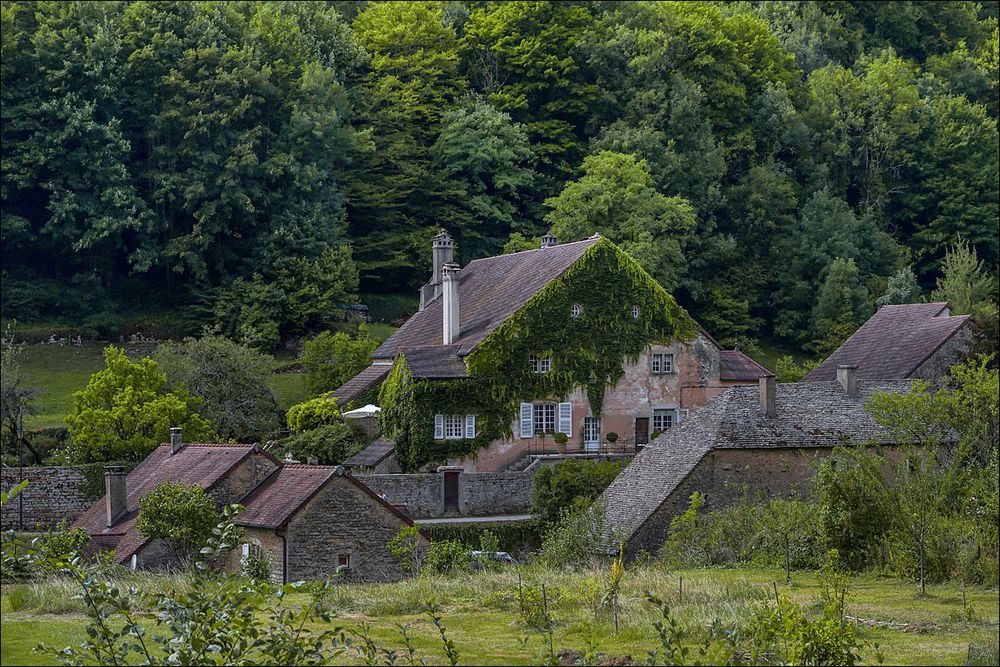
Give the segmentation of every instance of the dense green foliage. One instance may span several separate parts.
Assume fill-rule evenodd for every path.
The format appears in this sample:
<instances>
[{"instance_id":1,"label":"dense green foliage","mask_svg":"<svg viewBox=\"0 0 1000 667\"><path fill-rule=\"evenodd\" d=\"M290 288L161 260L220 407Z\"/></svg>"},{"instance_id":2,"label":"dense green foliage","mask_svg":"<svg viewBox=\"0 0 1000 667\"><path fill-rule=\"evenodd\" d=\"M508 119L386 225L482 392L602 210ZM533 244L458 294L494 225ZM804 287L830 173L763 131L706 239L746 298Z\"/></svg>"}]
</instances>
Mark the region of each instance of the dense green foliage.
<instances>
[{"instance_id":1,"label":"dense green foliage","mask_svg":"<svg viewBox=\"0 0 1000 667\"><path fill-rule=\"evenodd\" d=\"M396 456L405 470L414 470L427 463L474 453L492 440L508 434L520 401L565 397L574 387L586 387L593 414L600 415L605 390L623 377L623 359L635 360L647 344L693 338L695 325L673 298L629 257L609 241L602 239L587 249L576 263L532 297L519 311L488 335L467 358L468 378L439 380L412 377L404 357L399 357L379 393L381 431L395 442ZM472 439L433 440L434 414L476 414L476 437ZM552 371L534 374L527 361L532 354L552 357ZM580 316L572 317L570 308L580 306ZM633 306L638 308L639 317L633 317Z\"/></svg>"},{"instance_id":2,"label":"dense green foliage","mask_svg":"<svg viewBox=\"0 0 1000 667\"><path fill-rule=\"evenodd\" d=\"M350 425L342 422L337 422L310 429L281 440L276 447L275 453L281 456L290 451L295 460L307 462L311 456L315 456L319 464L328 465L340 464L364 448L368 443L367 439Z\"/></svg>"},{"instance_id":3,"label":"dense green foliage","mask_svg":"<svg viewBox=\"0 0 1000 667\"><path fill-rule=\"evenodd\" d=\"M361 325L356 336L352 336L345 332L335 332L326 331L306 342L300 359L306 371L306 383L311 394L318 394L336 389L369 365L369 356L378 346L378 341L372 337L365 326Z\"/></svg>"},{"instance_id":4,"label":"dense green foliage","mask_svg":"<svg viewBox=\"0 0 1000 667\"><path fill-rule=\"evenodd\" d=\"M273 358L219 336L207 335L199 339L188 338L180 342L168 342L159 346L154 357L161 370L165 373L172 386L184 387L200 400L199 413L210 422L216 432L222 439L243 442L261 441L279 428L278 411L274 396L266 383L273 365Z\"/></svg>"},{"instance_id":5,"label":"dense green foliage","mask_svg":"<svg viewBox=\"0 0 1000 667\"><path fill-rule=\"evenodd\" d=\"M993 276L998 262L997 2L478 2L5 3L2 10L2 299L7 317L73 320L82 330L110 332L129 312L171 307L182 329L214 321L228 337L265 348L304 333L330 309L366 293L411 293L427 276L430 238L442 224L457 240L461 262L519 246L553 224L567 242L600 230L638 258L697 319L725 343L752 336L825 351L845 332L823 328L831 313L858 318L881 298L915 300L933 289L946 249L963 237ZM909 266L915 279L887 284Z\"/></svg>"},{"instance_id":6,"label":"dense green foliage","mask_svg":"<svg viewBox=\"0 0 1000 667\"><path fill-rule=\"evenodd\" d=\"M212 434L212 426L197 413L200 401L181 386L169 387L166 375L152 359L144 358L137 362L130 361L122 349L110 345L105 350L106 368L92 375L85 389L74 394L74 409L66 418L72 443L69 458L76 462L109 461L119 460L138 461L144 459L158 444L168 441L170 427L181 427L187 442L206 441Z\"/></svg>"},{"instance_id":7,"label":"dense green foliage","mask_svg":"<svg viewBox=\"0 0 1000 667\"><path fill-rule=\"evenodd\" d=\"M221 519L213 501L202 488L181 483L162 482L140 497L136 528L145 539L162 539L170 546L175 556L185 562L196 555L199 548L206 542Z\"/></svg>"},{"instance_id":8,"label":"dense green foliage","mask_svg":"<svg viewBox=\"0 0 1000 667\"><path fill-rule=\"evenodd\" d=\"M291 406L286 415L288 427L294 432L308 431L323 426L342 422L341 413L338 403L334 398L326 397L319 397Z\"/></svg>"},{"instance_id":9,"label":"dense green foliage","mask_svg":"<svg viewBox=\"0 0 1000 667\"><path fill-rule=\"evenodd\" d=\"M564 460L553 466L544 466L535 475L533 482L532 514L544 523L554 523L559 520L566 509L590 504L607 488L621 470L623 463L616 461L596 461Z\"/></svg>"}]
</instances>

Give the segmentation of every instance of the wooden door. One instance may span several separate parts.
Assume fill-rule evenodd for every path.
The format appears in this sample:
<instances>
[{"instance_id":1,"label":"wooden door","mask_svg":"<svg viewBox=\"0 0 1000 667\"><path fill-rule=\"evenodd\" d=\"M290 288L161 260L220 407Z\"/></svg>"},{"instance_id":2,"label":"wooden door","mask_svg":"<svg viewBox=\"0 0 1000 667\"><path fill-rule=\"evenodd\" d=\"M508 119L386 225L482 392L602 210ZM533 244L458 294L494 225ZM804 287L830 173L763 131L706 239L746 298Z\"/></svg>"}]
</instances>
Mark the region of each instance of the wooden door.
<instances>
[{"instance_id":1,"label":"wooden door","mask_svg":"<svg viewBox=\"0 0 1000 667\"><path fill-rule=\"evenodd\" d=\"M638 445L644 445L649 443L649 417L644 418L635 418L635 443Z\"/></svg>"},{"instance_id":2,"label":"wooden door","mask_svg":"<svg viewBox=\"0 0 1000 667\"><path fill-rule=\"evenodd\" d=\"M445 471L443 479L444 512L459 512L459 471Z\"/></svg>"}]
</instances>

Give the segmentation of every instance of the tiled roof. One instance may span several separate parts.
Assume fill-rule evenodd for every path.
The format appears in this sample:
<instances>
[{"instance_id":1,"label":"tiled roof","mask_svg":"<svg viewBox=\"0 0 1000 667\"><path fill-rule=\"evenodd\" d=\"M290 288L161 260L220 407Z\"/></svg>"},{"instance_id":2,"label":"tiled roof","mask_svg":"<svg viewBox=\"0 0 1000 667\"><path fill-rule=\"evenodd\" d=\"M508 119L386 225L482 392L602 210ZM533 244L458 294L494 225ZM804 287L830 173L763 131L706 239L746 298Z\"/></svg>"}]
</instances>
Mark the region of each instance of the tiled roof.
<instances>
[{"instance_id":1,"label":"tiled roof","mask_svg":"<svg viewBox=\"0 0 1000 667\"><path fill-rule=\"evenodd\" d=\"M758 380L759 376L772 374L767 369L739 350L720 350L720 381L745 381L750 382Z\"/></svg>"},{"instance_id":2,"label":"tiled roof","mask_svg":"<svg viewBox=\"0 0 1000 667\"><path fill-rule=\"evenodd\" d=\"M871 442L895 444L887 429L878 425L864 407L865 401L875 392L905 393L912 386L909 380L858 381L859 397L850 399L837 382L823 382L778 384L776 395L777 416L771 419L760 415L759 388L755 386L733 387L712 399L681 424L670 429L644 448L618 476L603 494L609 528L626 542L664 502L712 449L751 448L812 448Z\"/></svg>"},{"instance_id":3,"label":"tiled roof","mask_svg":"<svg viewBox=\"0 0 1000 667\"><path fill-rule=\"evenodd\" d=\"M131 555L147 541L138 532L135 526L139 499L161 482L177 482L209 489L255 450L254 445L198 444L185 444L180 451L171 455L171 445L165 444L159 446L126 476L127 509L129 513L112 528L107 528L106 501L105 496L89 508L74 522L74 526L82 527L101 544L114 544L119 562L127 562Z\"/></svg>"},{"instance_id":4,"label":"tiled roof","mask_svg":"<svg viewBox=\"0 0 1000 667\"><path fill-rule=\"evenodd\" d=\"M273 528L283 526L292 515L316 493L319 489L334 473L334 466L284 465L253 491L243 502L245 509L237 519L238 525Z\"/></svg>"},{"instance_id":5,"label":"tiled roof","mask_svg":"<svg viewBox=\"0 0 1000 667\"><path fill-rule=\"evenodd\" d=\"M459 273L460 336L457 342L459 355L466 355L485 337L519 309L548 283L559 276L583 255L585 251L601 239L596 237L581 241L475 260L468 263ZM423 310L414 315L373 353L373 359L392 359L401 348L440 345L442 341L442 298L438 297Z\"/></svg>"},{"instance_id":6,"label":"tiled roof","mask_svg":"<svg viewBox=\"0 0 1000 667\"><path fill-rule=\"evenodd\" d=\"M408 368L413 377L422 378L455 378L467 376L467 368L464 361L459 355L461 345L455 344L446 346L442 345L423 347L409 347L401 348L400 353L405 356Z\"/></svg>"},{"instance_id":7,"label":"tiled roof","mask_svg":"<svg viewBox=\"0 0 1000 667\"><path fill-rule=\"evenodd\" d=\"M391 363L377 363L369 366L335 390L329 395L337 398L338 404L342 406L362 395L369 389L383 380L392 369Z\"/></svg>"},{"instance_id":8,"label":"tiled roof","mask_svg":"<svg viewBox=\"0 0 1000 667\"><path fill-rule=\"evenodd\" d=\"M381 439L377 439L364 449L345 461L344 465L348 467L372 467L383 461L387 457L394 451L394 443Z\"/></svg>"},{"instance_id":9,"label":"tiled roof","mask_svg":"<svg viewBox=\"0 0 1000 667\"><path fill-rule=\"evenodd\" d=\"M877 379L906 379L945 342L967 322L968 316L946 316L947 302L921 304L888 305L881 308L835 351L825 360L802 379L806 382L835 380L838 365L856 365L858 378Z\"/></svg>"}]
</instances>

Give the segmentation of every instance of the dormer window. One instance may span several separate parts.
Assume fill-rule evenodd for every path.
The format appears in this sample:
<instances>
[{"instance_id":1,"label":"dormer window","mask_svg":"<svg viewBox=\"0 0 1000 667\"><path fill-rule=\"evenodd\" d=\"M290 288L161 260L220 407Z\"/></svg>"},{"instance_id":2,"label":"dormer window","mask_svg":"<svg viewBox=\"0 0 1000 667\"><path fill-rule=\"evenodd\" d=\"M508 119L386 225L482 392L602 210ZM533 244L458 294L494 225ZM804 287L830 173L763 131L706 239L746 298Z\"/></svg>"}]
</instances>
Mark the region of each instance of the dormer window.
<instances>
[{"instance_id":1,"label":"dormer window","mask_svg":"<svg viewBox=\"0 0 1000 667\"><path fill-rule=\"evenodd\" d=\"M530 365L533 373L546 373L552 370L552 358L547 356L530 355Z\"/></svg>"},{"instance_id":2,"label":"dormer window","mask_svg":"<svg viewBox=\"0 0 1000 667\"><path fill-rule=\"evenodd\" d=\"M638 319L640 315L640 310L638 306L634 304L631 308L631 314L633 318L634 319Z\"/></svg>"},{"instance_id":3,"label":"dormer window","mask_svg":"<svg viewBox=\"0 0 1000 667\"><path fill-rule=\"evenodd\" d=\"M574 304L571 306L570 313L572 318L577 318L581 315L582 311L582 306L578 304Z\"/></svg>"}]
</instances>

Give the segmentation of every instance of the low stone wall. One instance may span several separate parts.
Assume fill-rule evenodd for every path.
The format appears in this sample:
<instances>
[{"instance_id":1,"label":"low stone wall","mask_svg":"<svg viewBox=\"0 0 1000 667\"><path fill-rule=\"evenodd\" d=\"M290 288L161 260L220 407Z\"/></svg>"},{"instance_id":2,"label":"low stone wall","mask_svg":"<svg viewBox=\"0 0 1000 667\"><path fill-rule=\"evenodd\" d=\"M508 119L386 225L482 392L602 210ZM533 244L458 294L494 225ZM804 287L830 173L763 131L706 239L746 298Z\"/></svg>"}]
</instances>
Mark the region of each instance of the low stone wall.
<instances>
[{"instance_id":1,"label":"low stone wall","mask_svg":"<svg viewBox=\"0 0 1000 667\"><path fill-rule=\"evenodd\" d=\"M459 473L459 514L465 516L486 516L510 514L520 514L529 512L532 498L534 472L485 473ZM384 494L391 504L405 504L415 519L444 517L444 473L433 474L362 474L355 477L376 491Z\"/></svg>"},{"instance_id":2,"label":"low stone wall","mask_svg":"<svg viewBox=\"0 0 1000 667\"><path fill-rule=\"evenodd\" d=\"M62 520L73 521L96 500L86 497L87 477L81 469L73 467L50 466L24 467L24 476L30 483L22 493L23 501L24 525L25 530L42 530L52 527ZM0 516L0 527L4 530L18 528L19 502L16 497L1 509ZM14 467L0 468L0 487L5 493L18 484L18 469Z\"/></svg>"}]
</instances>

